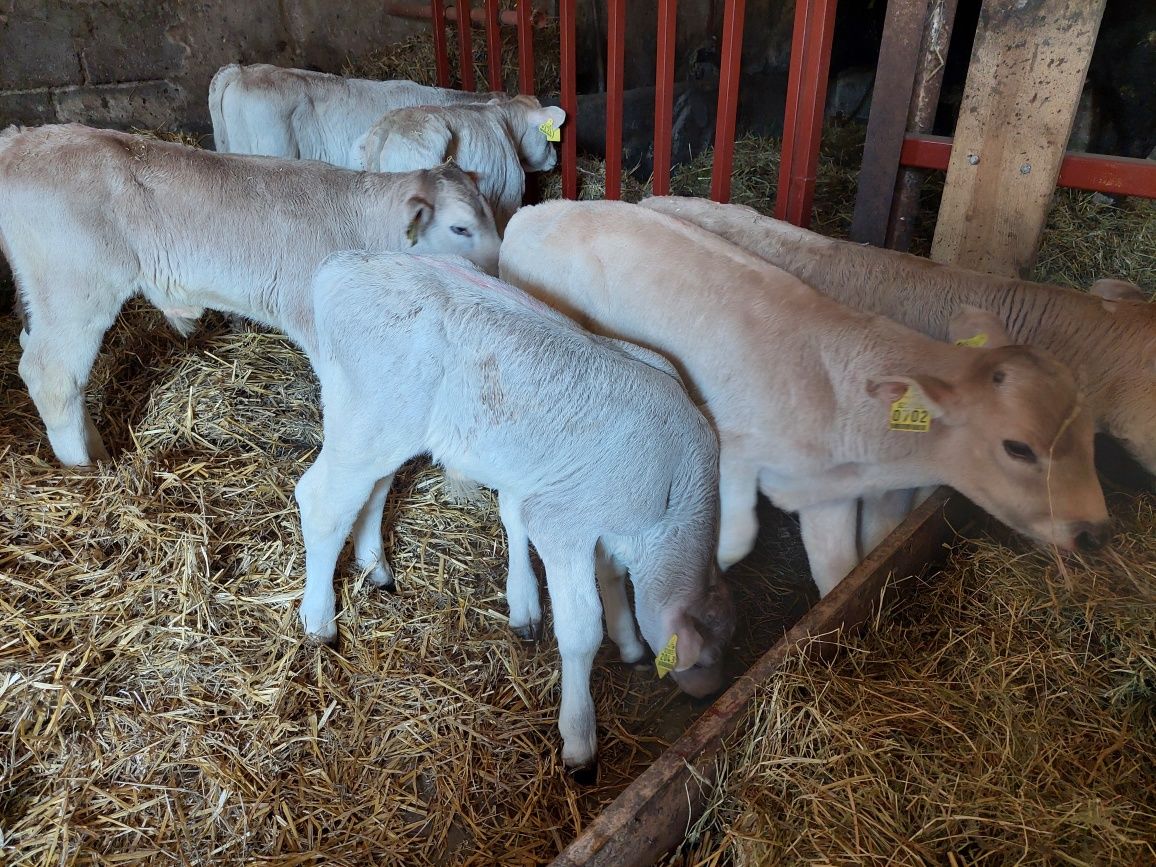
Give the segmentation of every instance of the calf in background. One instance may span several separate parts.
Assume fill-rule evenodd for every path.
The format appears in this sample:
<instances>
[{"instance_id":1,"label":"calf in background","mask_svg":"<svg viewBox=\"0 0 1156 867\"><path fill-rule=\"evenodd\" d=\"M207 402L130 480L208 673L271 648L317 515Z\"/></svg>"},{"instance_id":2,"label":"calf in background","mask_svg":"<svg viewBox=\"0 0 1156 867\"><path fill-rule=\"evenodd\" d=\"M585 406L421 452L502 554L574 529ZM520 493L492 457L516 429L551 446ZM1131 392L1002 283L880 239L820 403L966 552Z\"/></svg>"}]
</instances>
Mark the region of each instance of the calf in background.
<instances>
[{"instance_id":1,"label":"calf in background","mask_svg":"<svg viewBox=\"0 0 1156 867\"><path fill-rule=\"evenodd\" d=\"M399 109L386 113L355 142L348 161L351 167L369 171L400 172L432 167L451 159L474 177L482 194L492 204L499 233L521 204L525 193L525 173L553 170L558 158L550 138L553 130L560 129L567 115L560 107L540 107L534 98L521 96L484 103Z\"/></svg>"},{"instance_id":2,"label":"calf in background","mask_svg":"<svg viewBox=\"0 0 1156 867\"><path fill-rule=\"evenodd\" d=\"M108 130L66 125L23 130L12 127L0 133L0 245L11 266L26 315L20 373L45 424L54 453L65 466L86 465L108 454L85 406L85 387L103 336L126 300L139 294L166 313L173 326L186 333L205 307L242 315L283 331L312 355L315 340L309 282L318 263L330 253L344 248L459 254L495 271L499 241L490 209L471 179L455 165L401 174L369 174L343 170L320 163L219 154Z\"/></svg>"}]
</instances>

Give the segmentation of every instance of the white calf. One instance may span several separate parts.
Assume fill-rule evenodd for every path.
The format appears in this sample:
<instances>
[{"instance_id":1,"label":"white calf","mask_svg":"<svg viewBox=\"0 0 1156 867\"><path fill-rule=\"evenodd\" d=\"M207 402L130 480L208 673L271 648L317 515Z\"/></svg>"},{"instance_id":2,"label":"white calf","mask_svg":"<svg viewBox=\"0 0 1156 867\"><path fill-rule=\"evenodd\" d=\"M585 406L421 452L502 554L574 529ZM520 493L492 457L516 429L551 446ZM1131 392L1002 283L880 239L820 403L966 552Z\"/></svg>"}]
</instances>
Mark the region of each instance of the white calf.
<instances>
[{"instance_id":1,"label":"white calf","mask_svg":"<svg viewBox=\"0 0 1156 867\"><path fill-rule=\"evenodd\" d=\"M259 64L244 66L233 64L220 68L210 82L209 103L216 149L221 152L257 154L291 158L316 159L349 168L357 168L350 160L354 143L388 111L419 106L449 106L508 99L503 93L477 93L425 86L407 80L379 81L349 78L324 73ZM534 97L519 97L521 104L531 110L539 108Z\"/></svg>"},{"instance_id":2,"label":"white calf","mask_svg":"<svg viewBox=\"0 0 1156 867\"><path fill-rule=\"evenodd\" d=\"M427 106L395 110L385 114L355 143L349 161L352 167L373 171L408 171L437 165L451 158L474 176L482 193L493 206L499 232L522 203L525 189L525 171L541 172L553 169L557 161L555 148L541 128L547 124L556 130L565 122L565 111L556 107L540 107L533 97L520 96L511 99L443 107Z\"/></svg>"},{"instance_id":3,"label":"white calf","mask_svg":"<svg viewBox=\"0 0 1156 867\"><path fill-rule=\"evenodd\" d=\"M717 526L717 444L709 424L694 407L670 367L644 350L587 334L561 315L459 260L389 254L345 253L329 256L316 273L313 294L318 346L313 358L321 384L324 409L324 448L297 485L307 556L307 581L300 614L307 633L327 640L336 634L333 576L337 555L351 530L358 563L381 562L381 514L394 473L403 462L421 452L497 490L510 550L511 623L526 626L538 619L536 583L525 552L532 540L544 562L562 663L561 731L564 762L574 767L592 761L597 746L588 675L602 635L596 573L596 547L608 604L607 625L628 660L641 656L615 563L628 567L634 584L638 622L645 639L657 653L676 635L676 680L695 695L718 687L723 650L734 628L730 598L712 562ZM393 582L385 570L375 580Z\"/></svg>"},{"instance_id":4,"label":"white calf","mask_svg":"<svg viewBox=\"0 0 1156 867\"><path fill-rule=\"evenodd\" d=\"M314 339L309 280L318 263L331 252L344 249L395 250L461 254L495 271L499 241L490 210L470 179L455 166L397 175L352 172L317 163L222 155L107 130L68 125L0 132L0 244L10 263L27 315L20 372L43 419L55 454L65 465L85 465L108 455L85 407L84 388L103 335L128 297L143 295L184 331L205 307L243 315L282 330L310 352Z\"/></svg>"}]
</instances>

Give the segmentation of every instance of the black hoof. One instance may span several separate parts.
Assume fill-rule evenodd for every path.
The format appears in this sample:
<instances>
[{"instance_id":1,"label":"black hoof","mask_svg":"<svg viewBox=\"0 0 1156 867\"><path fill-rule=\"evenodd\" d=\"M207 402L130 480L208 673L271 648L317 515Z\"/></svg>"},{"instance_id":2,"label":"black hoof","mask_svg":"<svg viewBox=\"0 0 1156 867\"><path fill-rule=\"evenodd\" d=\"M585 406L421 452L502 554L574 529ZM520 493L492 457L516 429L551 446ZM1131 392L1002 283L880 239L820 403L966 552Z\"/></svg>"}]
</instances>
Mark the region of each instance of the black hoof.
<instances>
[{"instance_id":1,"label":"black hoof","mask_svg":"<svg viewBox=\"0 0 1156 867\"><path fill-rule=\"evenodd\" d=\"M530 624L519 627L511 627L514 634L523 641L530 642L535 642L539 640L541 636L541 622L531 622Z\"/></svg>"},{"instance_id":2,"label":"black hoof","mask_svg":"<svg viewBox=\"0 0 1156 867\"><path fill-rule=\"evenodd\" d=\"M588 764L575 768L568 769L569 774L576 784L583 786L589 786L593 785L597 782L598 770L597 760L594 760Z\"/></svg>"}]
</instances>

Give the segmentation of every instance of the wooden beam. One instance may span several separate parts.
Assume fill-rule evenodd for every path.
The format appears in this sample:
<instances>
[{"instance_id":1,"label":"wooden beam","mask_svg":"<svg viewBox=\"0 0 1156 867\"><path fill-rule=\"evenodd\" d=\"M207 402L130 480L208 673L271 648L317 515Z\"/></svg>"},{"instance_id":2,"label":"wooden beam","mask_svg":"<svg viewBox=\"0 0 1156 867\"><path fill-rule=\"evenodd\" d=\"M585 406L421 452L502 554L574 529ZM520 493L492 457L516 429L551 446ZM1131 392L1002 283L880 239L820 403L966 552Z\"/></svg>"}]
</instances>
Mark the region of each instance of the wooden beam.
<instances>
[{"instance_id":1,"label":"wooden beam","mask_svg":"<svg viewBox=\"0 0 1156 867\"><path fill-rule=\"evenodd\" d=\"M930 258L942 262L1006 276L1025 276L1031 271L1098 31L1105 0L984 0Z\"/></svg>"},{"instance_id":2,"label":"wooden beam","mask_svg":"<svg viewBox=\"0 0 1156 867\"><path fill-rule=\"evenodd\" d=\"M869 622L887 593L902 592L894 580L914 575L946 556L944 543L976 521L978 512L968 500L943 487L922 504L846 577L750 668L690 728L591 823L552 863L553 867L636 867L652 864L682 840L689 824L701 815L717 772L717 758L724 749L724 740L736 729L758 688L798 649L810 658L831 656L840 646L835 639L845 630L854 630Z\"/></svg>"}]
</instances>

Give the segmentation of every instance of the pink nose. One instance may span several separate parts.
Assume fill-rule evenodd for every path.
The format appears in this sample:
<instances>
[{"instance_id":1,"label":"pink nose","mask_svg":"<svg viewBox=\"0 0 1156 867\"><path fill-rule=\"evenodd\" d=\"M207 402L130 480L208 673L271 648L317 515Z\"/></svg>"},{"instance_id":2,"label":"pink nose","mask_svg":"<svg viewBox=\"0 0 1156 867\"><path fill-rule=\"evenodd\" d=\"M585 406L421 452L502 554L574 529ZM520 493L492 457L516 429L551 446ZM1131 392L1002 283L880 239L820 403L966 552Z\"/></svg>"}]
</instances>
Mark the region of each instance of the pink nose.
<instances>
[{"instance_id":1,"label":"pink nose","mask_svg":"<svg viewBox=\"0 0 1156 867\"><path fill-rule=\"evenodd\" d=\"M724 666L720 663L707 667L696 666L680 672L672 672L673 677L681 690L695 698L704 698L720 691L725 684L725 673Z\"/></svg>"}]
</instances>

